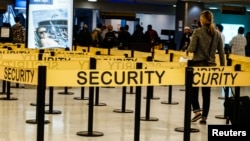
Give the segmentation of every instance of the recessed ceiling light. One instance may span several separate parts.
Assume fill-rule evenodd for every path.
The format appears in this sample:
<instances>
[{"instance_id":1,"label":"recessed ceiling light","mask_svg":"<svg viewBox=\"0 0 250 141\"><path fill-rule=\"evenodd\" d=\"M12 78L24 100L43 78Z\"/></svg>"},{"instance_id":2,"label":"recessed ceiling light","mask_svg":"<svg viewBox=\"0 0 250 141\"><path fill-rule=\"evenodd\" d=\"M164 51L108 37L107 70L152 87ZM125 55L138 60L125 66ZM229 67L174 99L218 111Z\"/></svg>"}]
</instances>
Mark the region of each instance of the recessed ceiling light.
<instances>
[{"instance_id":1,"label":"recessed ceiling light","mask_svg":"<svg viewBox=\"0 0 250 141\"><path fill-rule=\"evenodd\" d=\"M217 10L219 8L215 7L209 7L210 10Z\"/></svg>"},{"instance_id":2,"label":"recessed ceiling light","mask_svg":"<svg viewBox=\"0 0 250 141\"><path fill-rule=\"evenodd\" d=\"M98 0L87 0L90 2L96 2Z\"/></svg>"}]
</instances>

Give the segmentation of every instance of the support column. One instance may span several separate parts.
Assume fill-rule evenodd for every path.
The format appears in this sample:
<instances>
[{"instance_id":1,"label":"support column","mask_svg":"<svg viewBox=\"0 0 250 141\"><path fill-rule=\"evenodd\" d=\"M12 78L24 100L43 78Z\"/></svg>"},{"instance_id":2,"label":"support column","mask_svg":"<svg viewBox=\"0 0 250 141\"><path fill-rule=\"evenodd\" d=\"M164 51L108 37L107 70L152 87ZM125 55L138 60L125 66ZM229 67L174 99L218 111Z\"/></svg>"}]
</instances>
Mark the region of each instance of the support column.
<instances>
[{"instance_id":1,"label":"support column","mask_svg":"<svg viewBox=\"0 0 250 141\"><path fill-rule=\"evenodd\" d=\"M176 4L176 20L175 24L176 24L175 28L176 33L175 34L175 40L177 47L176 49L179 50L179 47L182 34L185 26L189 26L192 30L192 26L194 25L194 20L199 21L199 17L200 13L204 10L204 3L200 2L186 2L178 0Z\"/></svg>"}]
</instances>

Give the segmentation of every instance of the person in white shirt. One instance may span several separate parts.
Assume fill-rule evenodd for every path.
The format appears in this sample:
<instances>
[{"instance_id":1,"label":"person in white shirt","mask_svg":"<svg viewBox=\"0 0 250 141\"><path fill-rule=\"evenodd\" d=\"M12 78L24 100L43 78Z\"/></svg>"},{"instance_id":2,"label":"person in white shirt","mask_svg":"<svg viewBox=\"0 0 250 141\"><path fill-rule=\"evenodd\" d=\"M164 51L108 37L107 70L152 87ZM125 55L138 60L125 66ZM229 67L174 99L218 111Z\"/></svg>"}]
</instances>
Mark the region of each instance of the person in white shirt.
<instances>
[{"instance_id":1,"label":"person in white shirt","mask_svg":"<svg viewBox=\"0 0 250 141\"><path fill-rule=\"evenodd\" d=\"M244 27L239 27L238 30L238 35L234 36L230 42L229 41L229 45L231 48L231 53L237 55L245 56L245 50L246 42L246 38L243 36L244 32Z\"/></svg>"}]
</instances>

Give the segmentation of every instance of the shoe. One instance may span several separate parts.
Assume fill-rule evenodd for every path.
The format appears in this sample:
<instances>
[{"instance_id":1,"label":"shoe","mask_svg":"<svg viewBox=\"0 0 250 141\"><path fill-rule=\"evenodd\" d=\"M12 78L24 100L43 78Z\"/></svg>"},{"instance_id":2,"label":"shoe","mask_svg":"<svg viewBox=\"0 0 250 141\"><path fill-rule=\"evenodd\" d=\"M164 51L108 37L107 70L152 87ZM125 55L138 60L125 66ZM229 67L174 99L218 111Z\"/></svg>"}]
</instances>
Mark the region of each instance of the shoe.
<instances>
[{"instance_id":1,"label":"shoe","mask_svg":"<svg viewBox=\"0 0 250 141\"><path fill-rule=\"evenodd\" d=\"M199 114L198 114L191 119L191 122L195 122L200 119L202 118L202 116L200 112Z\"/></svg>"},{"instance_id":2,"label":"shoe","mask_svg":"<svg viewBox=\"0 0 250 141\"><path fill-rule=\"evenodd\" d=\"M200 124L205 125L206 125L206 118L204 117L202 117L201 121L200 119Z\"/></svg>"}]
</instances>

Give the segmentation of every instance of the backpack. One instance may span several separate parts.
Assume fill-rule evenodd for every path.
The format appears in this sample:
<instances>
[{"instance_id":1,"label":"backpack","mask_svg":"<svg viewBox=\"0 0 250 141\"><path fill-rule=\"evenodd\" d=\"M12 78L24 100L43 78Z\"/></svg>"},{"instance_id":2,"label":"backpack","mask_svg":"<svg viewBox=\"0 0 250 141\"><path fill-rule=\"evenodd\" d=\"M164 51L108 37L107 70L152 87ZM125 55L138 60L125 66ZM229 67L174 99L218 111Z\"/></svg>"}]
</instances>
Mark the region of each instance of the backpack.
<instances>
[{"instance_id":1,"label":"backpack","mask_svg":"<svg viewBox=\"0 0 250 141\"><path fill-rule=\"evenodd\" d=\"M91 34L92 41L95 43L98 43L99 41L99 34L98 36L99 32L98 30L93 30Z\"/></svg>"}]
</instances>

